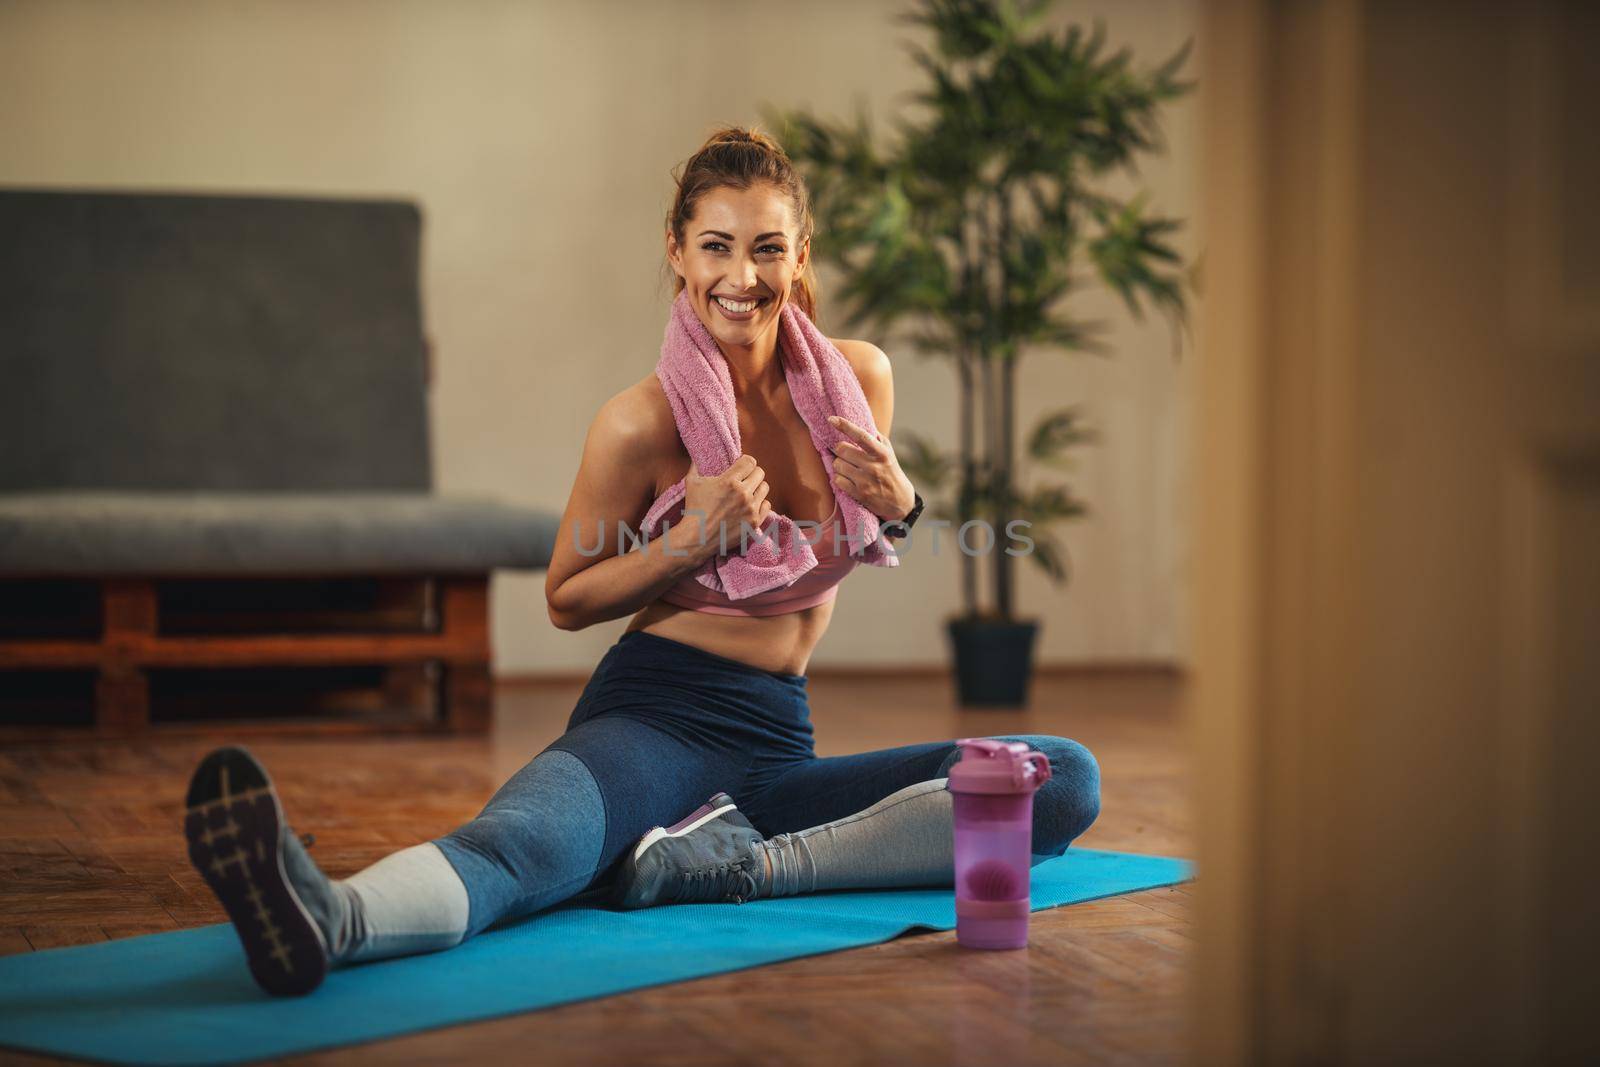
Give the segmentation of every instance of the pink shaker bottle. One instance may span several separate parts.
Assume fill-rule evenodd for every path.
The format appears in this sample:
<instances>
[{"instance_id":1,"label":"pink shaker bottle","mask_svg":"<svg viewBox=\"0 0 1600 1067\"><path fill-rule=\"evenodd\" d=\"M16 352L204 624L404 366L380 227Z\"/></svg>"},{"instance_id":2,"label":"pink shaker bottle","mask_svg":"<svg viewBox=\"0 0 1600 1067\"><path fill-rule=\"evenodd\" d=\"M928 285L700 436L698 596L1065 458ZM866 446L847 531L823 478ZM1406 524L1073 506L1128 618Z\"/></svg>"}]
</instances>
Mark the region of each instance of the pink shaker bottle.
<instances>
[{"instance_id":1,"label":"pink shaker bottle","mask_svg":"<svg viewBox=\"0 0 1600 1067\"><path fill-rule=\"evenodd\" d=\"M968 948L1007 949L1026 947L1030 904L1029 886L1034 791L1051 777L1048 757L1021 742L979 738L958 739L963 755L950 769L947 787L954 795L954 868L958 942Z\"/></svg>"}]
</instances>

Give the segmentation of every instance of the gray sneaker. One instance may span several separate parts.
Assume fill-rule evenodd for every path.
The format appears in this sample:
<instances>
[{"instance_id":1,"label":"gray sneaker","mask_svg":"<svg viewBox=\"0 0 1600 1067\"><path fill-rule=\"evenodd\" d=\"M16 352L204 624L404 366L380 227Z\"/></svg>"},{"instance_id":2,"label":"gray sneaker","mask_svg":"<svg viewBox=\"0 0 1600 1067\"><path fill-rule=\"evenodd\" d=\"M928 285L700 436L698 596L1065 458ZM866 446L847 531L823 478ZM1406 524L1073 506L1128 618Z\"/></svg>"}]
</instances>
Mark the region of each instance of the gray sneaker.
<instances>
[{"instance_id":1,"label":"gray sneaker","mask_svg":"<svg viewBox=\"0 0 1600 1067\"><path fill-rule=\"evenodd\" d=\"M704 902L742 903L755 898L765 877L765 861L761 846L762 838L726 793L717 793L699 808L671 827L657 827L646 833L625 857L612 893L613 906L629 910L671 903Z\"/></svg>"},{"instance_id":2,"label":"gray sneaker","mask_svg":"<svg viewBox=\"0 0 1600 1067\"><path fill-rule=\"evenodd\" d=\"M253 977L264 990L275 995L304 995L320 985L332 963L329 933L339 928L344 904L337 889L317 867L284 820L281 804L265 768L244 748L229 745L209 753L196 768L187 793L184 827L190 859L225 909L242 944Z\"/></svg>"}]
</instances>

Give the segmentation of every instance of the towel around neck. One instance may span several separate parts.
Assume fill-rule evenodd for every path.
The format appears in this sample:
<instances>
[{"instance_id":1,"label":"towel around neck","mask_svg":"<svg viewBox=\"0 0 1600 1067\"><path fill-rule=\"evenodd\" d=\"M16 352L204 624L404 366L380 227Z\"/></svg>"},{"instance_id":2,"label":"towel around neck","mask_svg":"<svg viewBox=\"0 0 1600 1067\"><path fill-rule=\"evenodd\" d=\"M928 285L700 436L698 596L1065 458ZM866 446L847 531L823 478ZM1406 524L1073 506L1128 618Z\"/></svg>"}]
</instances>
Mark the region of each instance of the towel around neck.
<instances>
[{"instance_id":1,"label":"towel around neck","mask_svg":"<svg viewBox=\"0 0 1600 1067\"><path fill-rule=\"evenodd\" d=\"M725 355L694 311L685 289L674 298L655 372L671 405L679 434L698 472L711 477L726 470L742 453L734 391ZM791 300L781 310L778 352L793 403L806 424L832 485L834 444L849 437L826 421L835 413L875 433L876 427L864 393L847 359ZM709 557L693 575L699 583L735 601L790 584L817 565L818 559L790 517L774 511L759 531L753 531L742 553L735 532L729 531L729 552ZM837 520L861 561L877 566L899 566L898 555L879 531L880 519L847 493L839 491ZM641 524L641 534L654 538L681 517L687 479L681 479L652 502Z\"/></svg>"}]
</instances>

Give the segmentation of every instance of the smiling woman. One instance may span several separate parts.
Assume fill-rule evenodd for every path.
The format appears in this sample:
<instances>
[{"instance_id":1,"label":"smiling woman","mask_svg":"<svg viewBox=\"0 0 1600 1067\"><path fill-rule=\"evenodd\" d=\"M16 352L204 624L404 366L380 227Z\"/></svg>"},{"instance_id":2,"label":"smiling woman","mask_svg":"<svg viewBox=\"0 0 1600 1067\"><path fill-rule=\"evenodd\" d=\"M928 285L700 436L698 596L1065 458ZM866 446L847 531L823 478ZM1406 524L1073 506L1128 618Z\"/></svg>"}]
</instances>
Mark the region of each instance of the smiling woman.
<instances>
[{"instance_id":1,"label":"smiling woman","mask_svg":"<svg viewBox=\"0 0 1600 1067\"><path fill-rule=\"evenodd\" d=\"M868 342L829 340L815 330L816 293L810 265L811 211L806 188L781 148L760 133L731 127L715 134L685 166L665 233L667 261L676 278L670 330L730 385L741 455L715 474L695 469L661 379L654 373L605 403L590 427L545 585L550 617L570 631L632 614L626 630L597 665L562 735L505 783L474 820L439 838L401 850L342 882L329 881L289 833L267 771L240 749L215 752L194 775L187 832L195 861L234 919L257 981L273 992L306 993L332 965L450 947L501 919L532 913L604 883L619 908L688 901L733 901L834 888L952 884L952 806L944 776L961 751L954 741L935 741L823 759L815 755L804 670L834 610L836 586L856 562L840 540L815 544L819 563L788 585L731 602L694 583L691 575L721 551L714 529L762 528L775 510L793 520L826 522L845 510L899 520L916 498L888 440L893 392L888 358ZM1036 863L1061 854L1099 813L1099 766L1083 746L1049 734L1012 736L1050 760L1053 774L1034 797L1032 846ZM819 427L818 397L871 422L835 421L832 472L790 393L785 360L804 368L804 352L825 362L828 391L807 382L802 400ZM704 516L623 553L618 529L638 530L652 503L682 480L684 508ZM224 824L255 851L218 857L212 845ZM260 907L271 909L273 941L262 940ZM581 539L569 532L597 529L601 540Z\"/></svg>"},{"instance_id":2,"label":"smiling woman","mask_svg":"<svg viewBox=\"0 0 1600 1067\"><path fill-rule=\"evenodd\" d=\"M752 496L763 493L769 508L791 518L827 524L838 514L838 493L859 488L846 475L848 464L875 493L851 494L879 518L899 518L909 510L914 492L887 445L875 454L836 455L833 481L789 390L778 327L791 303L809 318L817 303L810 277L809 203L797 176L774 168L775 148L750 156L748 142L718 144L737 165L754 158L758 173L775 173L773 181L705 188L704 172L719 162L713 157L684 174L676 217L670 217L665 246L680 298L686 298L723 355L736 399L740 445L758 464L759 476L747 487ZM825 551L822 565L786 589L735 601L697 585L692 570L681 574L629 623L629 630L644 630L769 670L801 674L831 618L837 587L852 567L850 554ZM683 479L688 487L685 509L717 510L719 488L693 468L659 383L654 376L641 383L647 402L656 405L660 435L657 493ZM881 429L886 432L893 404L887 356L866 341L829 342L848 362ZM717 529L716 518L708 514L707 529Z\"/></svg>"},{"instance_id":3,"label":"smiling woman","mask_svg":"<svg viewBox=\"0 0 1600 1067\"><path fill-rule=\"evenodd\" d=\"M881 448L835 453L833 479L789 391L780 336L786 308L815 321L817 293L811 261L812 212L806 184L778 145L758 131L730 128L715 133L682 168L664 230L665 265L672 272L674 298L685 300L710 338L733 386L739 441L748 465L709 476L694 468L659 377L653 373L609 401L594 421L561 529L580 529L587 547L601 530L599 550L580 553L562 536L546 577L551 620L568 630L632 614L627 631L642 630L765 670L802 675L832 616L838 583L848 574L850 557L822 553L826 565L770 597L730 601L697 584L691 575L718 545L673 542L654 551L622 553L620 539L609 537L619 524L634 531L650 503L681 481L686 487L685 509L705 511L704 528L737 530L742 519L758 529L773 511L799 521L826 523L836 515L841 491L883 520L902 518L911 508L915 493L887 442L894 404L889 358L873 344L853 340L828 341L854 374L876 425ZM679 524L672 533L685 539L696 531Z\"/></svg>"}]
</instances>

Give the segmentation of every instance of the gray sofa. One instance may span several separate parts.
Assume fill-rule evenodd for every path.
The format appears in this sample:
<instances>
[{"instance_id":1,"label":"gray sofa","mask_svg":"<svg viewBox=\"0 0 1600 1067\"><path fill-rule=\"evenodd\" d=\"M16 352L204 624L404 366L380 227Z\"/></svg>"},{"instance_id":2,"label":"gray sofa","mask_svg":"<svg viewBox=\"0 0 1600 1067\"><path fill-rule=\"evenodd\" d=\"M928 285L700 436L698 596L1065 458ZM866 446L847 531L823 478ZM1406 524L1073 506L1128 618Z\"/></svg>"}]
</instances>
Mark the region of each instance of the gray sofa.
<instances>
[{"instance_id":1,"label":"gray sofa","mask_svg":"<svg viewBox=\"0 0 1600 1067\"><path fill-rule=\"evenodd\" d=\"M150 671L380 663L401 676L429 664L440 726L476 732L489 724L488 576L495 569L547 566L559 517L555 512L433 492L427 401L429 358L419 299L421 216L415 204L399 201L0 189L0 688L39 672L93 672L93 722L105 729L141 729L150 721ZM204 633L161 617L174 598L163 590L210 581L236 591L357 578L386 583L386 604L415 603L417 625L352 631L350 622L296 634L266 614L263 628ZM55 587L93 582L99 623L30 633L30 617Z\"/></svg>"}]
</instances>

